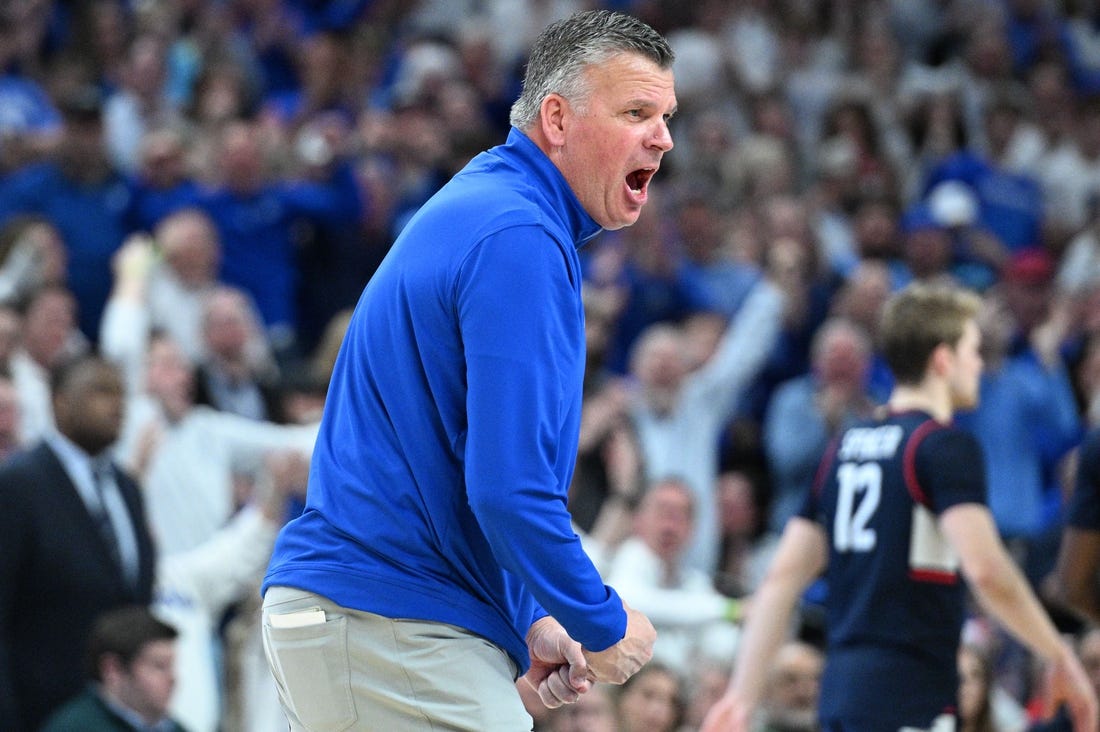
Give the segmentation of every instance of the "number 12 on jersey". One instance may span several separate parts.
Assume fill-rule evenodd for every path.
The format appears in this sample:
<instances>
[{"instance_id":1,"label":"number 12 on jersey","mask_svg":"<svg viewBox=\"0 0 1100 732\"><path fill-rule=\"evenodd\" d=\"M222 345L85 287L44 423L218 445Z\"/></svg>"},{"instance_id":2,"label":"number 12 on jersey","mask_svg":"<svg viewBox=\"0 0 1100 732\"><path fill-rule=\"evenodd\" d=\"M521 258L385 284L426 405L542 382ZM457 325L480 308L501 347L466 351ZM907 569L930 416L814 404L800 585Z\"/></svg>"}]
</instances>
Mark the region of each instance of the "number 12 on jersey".
<instances>
[{"instance_id":1,"label":"number 12 on jersey","mask_svg":"<svg viewBox=\"0 0 1100 732\"><path fill-rule=\"evenodd\" d=\"M846 462L839 465L837 471L838 492L833 531L833 541L837 552L867 552L873 550L876 544L876 531L868 525L879 505L881 496L882 476L881 466L874 462L862 463Z\"/></svg>"}]
</instances>

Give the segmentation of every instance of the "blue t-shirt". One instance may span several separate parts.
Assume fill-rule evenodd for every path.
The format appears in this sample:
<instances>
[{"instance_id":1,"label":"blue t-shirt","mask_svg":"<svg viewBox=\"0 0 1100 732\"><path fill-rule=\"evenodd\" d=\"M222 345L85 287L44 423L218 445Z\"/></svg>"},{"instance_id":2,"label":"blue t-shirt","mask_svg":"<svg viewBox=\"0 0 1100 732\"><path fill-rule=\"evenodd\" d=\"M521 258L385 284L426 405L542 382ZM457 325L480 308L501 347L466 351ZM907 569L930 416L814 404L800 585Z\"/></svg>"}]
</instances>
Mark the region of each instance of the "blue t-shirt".
<instances>
[{"instance_id":1,"label":"blue t-shirt","mask_svg":"<svg viewBox=\"0 0 1100 732\"><path fill-rule=\"evenodd\" d=\"M827 656L820 696L820 716L823 722L841 722L854 729L928 728L937 716L954 711L957 695L956 655L965 614L965 591L959 575L957 557L937 528L939 514L958 503L985 503L984 470L978 443L967 432L938 423L921 411L890 415L885 420L861 423L844 431L824 457L813 491L809 492L800 515L821 525L829 537L829 561L825 576L829 589L826 602Z\"/></svg>"},{"instance_id":2,"label":"blue t-shirt","mask_svg":"<svg viewBox=\"0 0 1100 732\"><path fill-rule=\"evenodd\" d=\"M78 302L79 326L91 341L98 341L100 320L113 282L111 261L114 254L134 228L133 194L128 181L113 171L97 182L85 182L73 179L56 163L37 163L14 173L0 185L0 223L21 213L36 213L48 218L60 233L68 256L67 284Z\"/></svg>"},{"instance_id":3,"label":"blue t-shirt","mask_svg":"<svg viewBox=\"0 0 1100 732\"><path fill-rule=\"evenodd\" d=\"M295 225L304 220L339 226L355 224L361 218L362 202L354 173L347 163L335 165L330 179L321 182L285 181L266 185L249 194L241 194L223 187L203 193L196 202L210 215L218 230L222 245L221 278L226 283L242 288L252 296L266 326L297 326L296 304L299 273L296 257Z\"/></svg>"}]
</instances>

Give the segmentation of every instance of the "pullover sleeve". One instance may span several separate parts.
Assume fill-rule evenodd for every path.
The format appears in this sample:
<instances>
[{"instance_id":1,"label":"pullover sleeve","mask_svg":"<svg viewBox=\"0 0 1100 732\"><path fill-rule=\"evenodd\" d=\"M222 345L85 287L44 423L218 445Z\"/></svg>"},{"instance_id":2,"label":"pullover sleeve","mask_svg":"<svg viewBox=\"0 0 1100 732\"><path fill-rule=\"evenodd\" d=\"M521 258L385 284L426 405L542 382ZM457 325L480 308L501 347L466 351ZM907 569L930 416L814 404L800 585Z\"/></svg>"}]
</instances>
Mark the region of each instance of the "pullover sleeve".
<instances>
[{"instance_id":1,"label":"pullover sleeve","mask_svg":"<svg viewBox=\"0 0 1100 732\"><path fill-rule=\"evenodd\" d=\"M567 252L539 226L509 228L482 241L464 263L456 286L455 301L466 359L468 428L464 468L468 502L499 564L520 579L541 607L561 623L573 638L590 650L602 650L619 641L625 633L626 617L617 593L605 586L571 526L565 500L576 452L576 426L566 417L583 373L583 323L576 289L581 285Z\"/></svg>"}]
</instances>

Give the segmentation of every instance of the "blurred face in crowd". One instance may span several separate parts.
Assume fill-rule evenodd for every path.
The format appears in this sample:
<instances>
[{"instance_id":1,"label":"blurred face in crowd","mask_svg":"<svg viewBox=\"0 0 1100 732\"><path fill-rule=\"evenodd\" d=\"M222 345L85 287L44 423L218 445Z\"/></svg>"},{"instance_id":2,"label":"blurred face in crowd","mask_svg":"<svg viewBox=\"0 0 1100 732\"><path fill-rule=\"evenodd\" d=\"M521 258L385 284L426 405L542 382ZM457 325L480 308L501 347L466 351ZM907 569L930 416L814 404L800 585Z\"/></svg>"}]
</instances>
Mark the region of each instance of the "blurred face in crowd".
<instances>
[{"instance_id":1,"label":"blurred face in crowd","mask_svg":"<svg viewBox=\"0 0 1100 732\"><path fill-rule=\"evenodd\" d=\"M27 351L36 362L45 367L51 367L63 353L69 336L75 327L76 319L76 302L72 295L62 288L52 288L43 291L35 297L25 313L23 328L23 343Z\"/></svg>"},{"instance_id":2,"label":"blurred face in crowd","mask_svg":"<svg viewBox=\"0 0 1100 732\"><path fill-rule=\"evenodd\" d=\"M672 72L639 55L622 53L586 70L587 92L584 98L568 102L555 94L548 98L560 104L555 113L552 101L543 101L543 114L553 117L548 124L560 126L559 139L551 140L551 158L560 169L585 210L605 229L619 229L635 222L648 198L649 182L660 165L663 154L672 149L673 144L667 121L676 109Z\"/></svg>"},{"instance_id":3,"label":"blurred face in crowd","mask_svg":"<svg viewBox=\"0 0 1100 732\"><path fill-rule=\"evenodd\" d=\"M675 390L681 385L689 365L683 337L679 332L664 326L659 327L647 334L639 344L635 360L635 375L643 386L647 388L666 390Z\"/></svg>"},{"instance_id":4,"label":"blurred face in crowd","mask_svg":"<svg viewBox=\"0 0 1100 732\"><path fill-rule=\"evenodd\" d=\"M550 729L554 732L618 732L618 722L614 704L606 685L596 683L590 691L580 696L576 703L563 705L552 712Z\"/></svg>"},{"instance_id":5,"label":"blurred face in crowd","mask_svg":"<svg viewBox=\"0 0 1100 732\"><path fill-rule=\"evenodd\" d=\"M305 87L311 90L316 98L325 99L330 95L335 94L346 74L347 57L339 41L333 36L321 33L302 41L299 51L301 73Z\"/></svg>"},{"instance_id":6,"label":"blurred face in crowd","mask_svg":"<svg viewBox=\"0 0 1100 732\"><path fill-rule=\"evenodd\" d=\"M965 647L959 649L957 664L960 684L958 696L959 704L959 715L963 721L973 721L980 715L984 707L988 704L989 684L988 670L985 664L974 649Z\"/></svg>"},{"instance_id":7,"label":"blurred face in crowd","mask_svg":"<svg viewBox=\"0 0 1100 732\"><path fill-rule=\"evenodd\" d=\"M75 180L97 182L107 174L109 166L104 143L104 130L102 121L97 117L73 117L65 121L60 153L66 173Z\"/></svg>"},{"instance_id":8,"label":"blurred face in crowd","mask_svg":"<svg viewBox=\"0 0 1100 732\"><path fill-rule=\"evenodd\" d=\"M90 455L97 455L116 441L121 427L124 405L124 389L121 377L117 369L109 363L100 359L89 359L72 368L72 372L53 396L53 403L56 422L59 431Z\"/></svg>"},{"instance_id":9,"label":"blurred face in crowd","mask_svg":"<svg viewBox=\"0 0 1100 732\"><path fill-rule=\"evenodd\" d=\"M184 415L192 404L194 385L194 369L178 345L171 338L162 337L153 340L149 347L146 362L146 389L161 405L170 419L178 419Z\"/></svg>"},{"instance_id":10,"label":"blurred face in crowd","mask_svg":"<svg viewBox=\"0 0 1100 732\"><path fill-rule=\"evenodd\" d=\"M1002 76L1011 70L1012 59L1011 48L1001 25L991 19L980 22L972 27L966 44L965 55L968 65L974 74L982 78L988 79Z\"/></svg>"},{"instance_id":11,"label":"blurred face in crowd","mask_svg":"<svg viewBox=\"0 0 1100 732\"><path fill-rule=\"evenodd\" d=\"M228 126L223 138L220 165L225 177L225 183L233 191L247 193L255 191L263 182L264 170L262 153L257 136L253 129L247 124L240 123Z\"/></svg>"},{"instance_id":12,"label":"blurred face in crowd","mask_svg":"<svg viewBox=\"0 0 1100 732\"><path fill-rule=\"evenodd\" d=\"M1021 332L1027 333L1042 323L1049 316L1053 295L1053 280L1034 277L1017 279L1008 279L1005 283L1005 295L1007 304Z\"/></svg>"},{"instance_id":13,"label":"blurred face in crowd","mask_svg":"<svg viewBox=\"0 0 1100 732\"><path fill-rule=\"evenodd\" d=\"M207 351L214 356L230 360L242 358L252 331L251 321L246 304L237 293L219 291L210 295L204 310L204 341Z\"/></svg>"},{"instance_id":14,"label":"blurred face in crowd","mask_svg":"<svg viewBox=\"0 0 1100 732\"><path fill-rule=\"evenodd\" d=\"M838 314L860 324L868 334L876 332L881 311L891 292L891 287L889 271L884 263L875 261L865 261L858 265L841 290L835 302L835 308Z\"/></svg>"},{"instance_id":15,"label":"blurred face in crowd","mask_svg":"<svg viewBox=\"0 0 1100 732\"><path fill-rule=\"evenodd\" d=\"M194 211L177 214L165 220L157 230L157 239L166 262L184 286L193 289L199 289L213 284L216 279L219 262L219 244L214 226L204 214Z\"/></svg>"},{"instance_id":16,"label":"blurred face in crowd","mask_svg":"<svg viewBox=\"0 0 1100 732\"><path fill-rule=\"evenodd\" d=\"M869 346L854 329L843 324L837 324L822 335L814 355L814 371L822 383L845 385L852 389L860 388L869 369L870 357Z\"/></svg>"},{"instance_id":17,"label":"blurred face in crowd","mask_svg":"<svg viewBox=\"0 0 1100 732\"><path fill-rule=\"evenodd\" d=\"M133 42L130 52L129 64L126 73L126 78L129 88L145 99L155 101L163 88L165 76L165 61L162 44L154 37L146 34Z\"/></svg>"},{"instance_id":18,"label":"blurred face in crowd","mask_svg":"<svg viewBox=\"0 0 1100 732\"><path fill-rule=\"evenodd\" d=\"M787 195L779 195L769 199L764 208L764 225L766 232L765 236L772 239L785 238L791 238L801 242L808 240L812 237L809 215L805 204L798 199Z\"/></svg>"},{"instance_id":19,"label":"blurred face in crowd","mask_svg":"<svg viewBox=\"0 0 1100 732\"><path fill-rule=\"evenodd\" d=\"M635 518L635 532L656 555L666 562L673 563L677 561L691 536L693 528L693 498L688 488L679 483L669 481L654 485L645 495Z\"/></svg>"},{"instance_id":20,"label":"blurred face in crowd","mask_svg":"<svg viewBox=\"0 0 1100 732\"><path fill-rule=\"evenodd\" d=\"M215 125L240 117L246 106L246 96L245 83L240 70L231 64L212 65L199 80L196 91L196 116L198 122Z\"/></svg>"},{"instance_id":21,"label":"blurred face in crowd","mask_svg":"<svg viewBox=\"0 0 1100 732\"><path fill-rule=\"evenodd\" d=\"M862 257L881 258L890 258L897 254L898 246L897 215L893 208L885 202L875 201L862 204L856 214L854 225L858 251Z\"/></svg>"},{"instance_id":22,"label":"blurred face in crowd","mask_svg":"<svg viewBox=\"0 0 1100 732\"><path fill-rule=\"evenodd\" d=\"M186 176L185 156L182 142L176 133L166 130L150 132L143 140L141 155L141 172L143 181L157 188L167 188L181 182Z\"/></svg>"},{"instance_id":23,"label":"blurred face in crowd","mask_svg":"<svg viewBox=\"0 0 1100 732\"><path fill-rule=\"evenodd\" d=\"M771 241L766 249L767 271L777 285L790 297L804 298L806 289L812 276L811 265L806 249L801 240L785 236Z\"/></svg>"},{"instance_id":24,"label":"blurred face in crowd","mask_svg":"<svg viewBox=\"0 0 1100 732\"><path fill-rule=\"evenodd\" d=\"M36 221L27 226L14 245L19 248L28 246L33 256L34 274L38 283L57 284L65 282L68 258L64 243L58 230L51 224L45 221Z\"/></svg>"},{"instance_id":25,"label":"blurred face in crowd","mask_svg":"<svg viewBox=\"0 0 1100 732\"><path fill-rule=\"evenodd\" d=\"M752 481L743 473L734 471L722 473L718 480L718 499L721 524L724 532L738 536L751 536L755 530L760 518L759 509L755 499Z\"/></svg>"},{"instance_id":26,"label":"blurred face in crowd","mask_svg":"<svg viewBox=\"0 0 1100 732\"><path fill-rule=\"evenodd\" d=\"M724 665L719 665L712 661L702 660L693 671L691 694L685 714L684 725L686 729L696 729L701 727L704 719L713 706L721 699L729 684L730 673L729 668Z\"/></svg>"},{"instance_id":27,"label":"blurred face in crowd","mask_svg":"<svg viewBox=\"0 0 1100 732\"><path fill-rule=\"evenodd\" d=\"M816 729L816 713L823 662L822 654L811 646L800 642L790 642L781 647L775 658L767 684L764 703L770 720L785 729L803 729L809 731Z\"/></svg>"},{"instance_id":28,"label":"blurred face in crowd","mask_svg":"<svg viewBox=\"0 0 1100 732\"><path fill-rule=\"evenodd\" d=\"M649 666L639 671L622 690L618 706L621 732L673 732L678 721L679 709L680 682L672 672L659 666Z\"/></svg>"},{"instance_id":29,"label":"blurred face in crowd","mask_svg":"<svg viewBox=\"0 0 1100 732\"><path fill-rule=\"evenodd\" d=\"M175 683L175 640L156 640L147 643L133 659L127 668L116 662L112 664L115 668L105 674L104 683L107 691L125 706L135 711L147 722L158 722L166 715Z\"/></svg>"},{"instance_id":30,"label":"blurred face in crowd","mask_svg":"<svg viewBox=\"0 0 1100 732\"><path fill-rule=\"evenodd\" d=\"M999 153L1007 150L1012 141L1019 123L1019 117L1012 109L1005 107L996 107L988 112L985 119L986 133L990 149Z\"/></svg>"},{"instance_id":31,"label":"blurred face in crowd","mask_svg":"<svg viewBox=\"0 0 1100 732\"><path fill-rule=\"evenodd\" d=\"M709 263L715 260L719 255L718 249L721 243L721 222L715 210L704 199L690 199L681 206L677 214L677 222L686 252L692 260L701 263Z\"/></svg>"},{"instance_id":32,"label":"blurred face in crowd","mask_svg":"<svg viewBox=\"0 0 1100 732\"><path fill-rule=\"evenodd\" d=\"M910 232L905 239L905 259L916 278L928 278L948 271L952 261L952 243L950 234L947 230L936 227L925 227Z\"/></svg>"}]
</instances>

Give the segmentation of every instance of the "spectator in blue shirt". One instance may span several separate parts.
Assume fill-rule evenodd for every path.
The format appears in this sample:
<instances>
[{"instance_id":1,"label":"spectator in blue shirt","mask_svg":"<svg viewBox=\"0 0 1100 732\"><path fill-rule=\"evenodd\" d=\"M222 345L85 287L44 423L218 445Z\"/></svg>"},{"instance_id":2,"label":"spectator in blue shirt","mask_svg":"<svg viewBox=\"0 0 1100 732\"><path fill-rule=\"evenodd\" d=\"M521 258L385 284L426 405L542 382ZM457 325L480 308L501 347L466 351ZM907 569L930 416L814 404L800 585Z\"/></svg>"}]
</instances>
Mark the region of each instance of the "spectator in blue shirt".
<instances>
[{"instance_id":1,"label":"spectator in blue shirt","mask_svg":"<svg viewBox=\"0 0 1100 732\"><path fill-rule=\"evenodd\" d=\"M200 197L200 205L207 210L218 228L223 247L222 278L224 282L243 288L254 298L277 352L292 348L298 323L295 305L299 280L294 224L301 222L317 222L336 225L358 222L361 213L359 190L353 171L346 162L333 162L330 178L321 182L271 181L267 172L258 128L246 122L238 122L227 126L221 141L220 167L224 175L221 185Z\"/></svg>"},{"instance_id":2,"label":"spectator in blue shirt","mask_svg":"<svg viewBox=\"0 0 1100 732\"><path fill-rule=\"evenodd\" d=\"M46 154L56 143L61 131L61 116L45 89L33 79L19 70L19 32L17 16L10 8L0 9L0 173Z\"/></svg>"},{"instance_id":3,"label":"spectator in blue shirt","mask_svg":"<svg viewBox=\"0 0 1100 732\"><path fill-rule=\"evenodd\" d=\"M64 128L56 160L36 164L15 173L0 188L0 220L6 220L15 214L36 213L46 216L59 230L68 252L68 283L79 304L80 329L91 340L97 340L100 320L112 282L110 259L134 227L132 191L127 181L109 162L103 137L100 94L94 87L82 86L67 93L61 100Z\"/></svg>"},{"instance_id":4,"label":"spectator in blue shirt","mask_svg":"<svg viewBox=\"0 0 1100 732\"><path fill-rule=\"evenodd\" d=\"M988 294L980 322L983 333L983 356L987 365L981 381L981 403L975 411L958 415L958 424L971 431L982 445L989 482L989 505L1001 535L1018 546L1022 562L1032 578L1037 580L1050 567L1041 565L1054 558L1049 552L1035 552L1029 557L1027 549L1057 527L1060 506L1058 489L1052 479L1058 462L1081 438L1081 425L1068 373L1058 350L1067 325L1057 311L1050 313L1041 323L1024 325L1019 308L1010 309L1005 297L995 291ZM1031 271L1018 264L1008 270L1006 288L1048 288L1052 272ZM1009 349L1018 329L1022 340L1015 353Z\"/></svg>"},{"instance_id":5,"label":"spectator in blue shirt","mask_svg":"<svg viewBox=\"0 0 1100 732\"><path fill-rule=\"evenodd\" d=\"M196 205L199 194L199 186L189 172L183 138L179 132L170 128L160 128L145 134L141 144L141 163L133 184L135 225L142 231L153 232L163 220L173 213Z\"/></svg>"}]
</instances>

